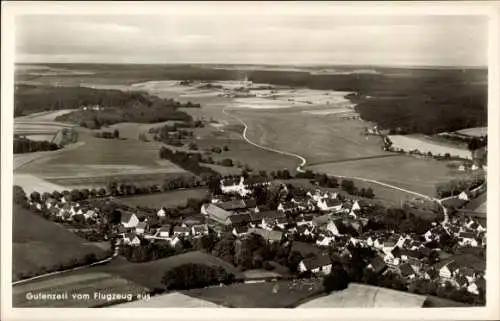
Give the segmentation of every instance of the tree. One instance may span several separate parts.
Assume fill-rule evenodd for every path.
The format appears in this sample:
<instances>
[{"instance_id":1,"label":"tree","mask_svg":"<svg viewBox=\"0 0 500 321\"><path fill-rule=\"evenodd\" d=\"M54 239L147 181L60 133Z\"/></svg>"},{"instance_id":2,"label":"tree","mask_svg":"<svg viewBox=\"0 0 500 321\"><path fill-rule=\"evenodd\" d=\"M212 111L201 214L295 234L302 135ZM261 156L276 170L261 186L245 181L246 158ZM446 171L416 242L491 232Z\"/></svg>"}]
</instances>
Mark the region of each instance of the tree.
<instances>
[{"instance_id":1,"label":"tree","mask_svg":"<svg viewBox=\"0 0 500 321\"><path fill-rule=\"evenodd\" d=\"M328 292L337 291L341 290L346 289L349 283L349 277L347 273L340 264L335 264L332 270L328 275L324 277L323 282L324 289Z\"/></svg>"},{"instance_id":2,"label":"tree","mask_svg":"<svg viewBox=\"0 0 500 321\"><path fill-rule=\"evenodd\" d=\"M116 139L118 139L120 135L118 128L117 130L116 128L113 132L113 137Z\"/></svg>"},{"instance_id":3,"label":"tree","mask_svg":"<svg viewBox=\"0 0 500 321\"><path fill-rule=\"evenodd\" d=\"M222 267L212 267L202 264L188 263L170 269L165 273L161 281L168 290L177 290L204 287L209 285L223 283L228 284L232 281L234 277L232 274L228 274Z\"/></svg>"},{"instance_id":4,"label":"tree","mask_svg":"<svg viewBox=\"0 0 500 321\"><path fill-rule=\"evenodd\" d=\"M14 204L20 205L26 207L27 205L27 197L25 192L22 187L18 186L19 185L14 185L13 188L13 200Z\"/></svg>"},{"instance_id":5,"label":"tree","mask_svg":"<svg viewBox=\"0 0 500 321\"><path fill-rule=\"evenodd\" d=\"M227 167L232 167L233 165L233 161L231 159L227 158L225 159L223 159L220 163L220 165Z\"/></svg>"},{"instance_id":6,"label":"tree","mask_svg":"<svg viewBox=\"0 0 500 321\"><path fill-rule=\"evenodd\" d=\"M71 201L76 202L81 200L82 198L82 194L79 190L75 189L73 189L70 194L71 200Z\"/></svg>"},{"instance_id":7,"label":"tree","mask_svg":"<svg viewBox=\"0 0 500 321\"><path fill-rule=\"evenodd\" d=\"M102 197L106 195L106 190L104 188L100 188L97 193L98 196Z\"/></svg>"},{"instance_id":8,"label":"tree","mask_svg":"<svg viewBox=\"0 0 500 321\"><path fill-rule=\"evenodd\" d=\"M84 200L89 198L90 193L89 189L85 188L80 191L81 193L81 199L83 199Z\"/></svg>"},{"instance_id":9,"label":"tree","mask_svg":"<svg viewBox=\"0 0 500 321\"><path fill-rule=\"evenodd\" d=\"M39 193L35 191L30 194L30 199L31 201L40 203L41 199L40 193Z\"/></svg>"},{"instance_id":10,"label":"tree","mask_svg":"<svg viewBox=\"0 0 500 321\"><path fill-rule=\"evenodd\" d=\"M366 189L365 193L365 197L366 197L371 199L375 197L375 195L372 189L373 188L370 188Z\"/></svg>"},{"instance_id":11,"label":"tree","mask_svg":"<svg viewBox=\"0 0 500 321\"><path fill-rule=\"evenodd\" d=\"M302 254L300 252L296 251L292 251L288 256L287 265L291 272L297 272L298 270L298 266L300 263L304 258Z\"/></svg>"},{"instance_id":12,"label":"tree","mask_svg":"<svg viewBox=\"0 0 500 321\"><path fill-rule=\"evenodd\" d=\"M85 224L85 219L84 215L80 214L75 214L77 215L73 215L72 220L73 218L73 222L78 226L81 226Z\"/></svg>"}]
</instances>

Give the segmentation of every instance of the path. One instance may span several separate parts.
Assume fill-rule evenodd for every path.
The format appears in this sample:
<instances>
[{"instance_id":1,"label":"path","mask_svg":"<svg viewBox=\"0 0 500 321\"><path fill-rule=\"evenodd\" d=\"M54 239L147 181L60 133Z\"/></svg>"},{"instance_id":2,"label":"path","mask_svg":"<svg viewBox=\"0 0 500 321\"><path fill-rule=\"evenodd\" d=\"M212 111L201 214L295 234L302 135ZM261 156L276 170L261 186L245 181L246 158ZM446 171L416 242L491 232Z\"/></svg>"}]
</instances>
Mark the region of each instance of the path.
<instances>
[{"instance_id":1,"label":"path","mask_svg":"<svg viewBox=\"0 0 500 321\"><path fill-rule=\"evenodd\" d=\"M305 158L299 155L260 145L248 139L247 134L248 126L243 120L238 117L227 112L228 109L224 108L222 111L224 114L235 119L243 125L244 129L242 135L243 137L248 143L261 149L297 158L301 161L301 164L298 166L297 171L302 171L307 162ZM444 213L444 222L448 222L448 214L446 208L442 205L441 201L437 198L399 187L385 183L376 180L358 177L337 175L333 175L339 178L353 179L376 184L411 194L433 201L437 202L442 208Z\"/></svg>"}]
</instances>

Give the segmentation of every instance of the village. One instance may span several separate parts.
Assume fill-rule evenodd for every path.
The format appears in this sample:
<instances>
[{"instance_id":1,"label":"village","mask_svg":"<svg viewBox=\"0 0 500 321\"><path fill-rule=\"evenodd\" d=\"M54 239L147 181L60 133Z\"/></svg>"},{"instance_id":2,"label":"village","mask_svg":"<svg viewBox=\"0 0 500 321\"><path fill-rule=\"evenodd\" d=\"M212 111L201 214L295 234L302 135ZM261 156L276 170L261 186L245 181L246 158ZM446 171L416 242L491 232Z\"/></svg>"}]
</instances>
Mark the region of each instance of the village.
<instances>
[{"instance_id":1,"label":"village","mask_svg":"<svg viewBox=\"0 0 500 321\"><path fill-rule=\"evenodd\" d=\"M266 205L257 205L256 194L269 190L271 182L263 178L233 176L221 178L217 194L212 193L211 199L202 201L197 214L171 220L169 208L150 209L148 214L144 215L144 210L130 208L113 212L117 219L111 219L97 203L84 200L78 202L73 201L70 193L30 197L29 207L38 212L43 212L45 218L79 227L83 231L89 231L100 240L109 241L112 246L113 256L124 255L129 258L133 249L152 244L156 246L166 245L174 250L187 251L188 245L209 237L220 240L229 237L240 243L258 234L266 243L300 253L299 259L287 267L296 277L326 275L331 272L337 258L352 259L352 251L360 248L369 249L374 255L363 259L365 266L376 277L382 278L387 274L397 274L408 288L413 284L423 280L458 290L464 290L473 295L485 292L485 269L473 269L451 259L442 258L443 248L449 246L451 240L455 240L454 248L480 250L486 247L486 227L473 217L459 214L441 222L433 222L431 227L424 234L410 233L399 233L393 230L372 229L374 204L366 200L344 197L321 188L308 190L291 188L283 183L279 190L279 202L273 211ZM113 199L102 188L94 197ZM102 222L111 223L112 229L96 229ZM455 201L466 202L462 193Z\"/></svg>"}]
</instances>

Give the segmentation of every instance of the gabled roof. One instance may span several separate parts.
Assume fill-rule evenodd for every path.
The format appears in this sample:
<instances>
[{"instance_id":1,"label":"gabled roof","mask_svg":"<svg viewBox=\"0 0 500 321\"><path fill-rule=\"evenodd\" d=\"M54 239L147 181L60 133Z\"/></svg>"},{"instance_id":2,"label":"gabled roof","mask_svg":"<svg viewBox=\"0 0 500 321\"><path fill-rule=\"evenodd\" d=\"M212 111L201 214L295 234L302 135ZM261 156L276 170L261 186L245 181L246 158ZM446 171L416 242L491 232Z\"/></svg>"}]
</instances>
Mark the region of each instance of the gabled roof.
<instances>
[{"instance_id":1,"label":"gabled roof","mask_svg":"<svg viewBox=\"0 0 500 321\"><path fill-rule=\"evenodd\" d=\"M196 225L192 226L193 229L195 233L202 233L208 231L208 226L204 224L199 224L201 225Z\"/></svg>"},{"instance_id":2,"label":"gabled roof","mask_svg":"<svg viewBox=\"0 0 500 321\"><path fill-rule=\"evenodd\" d=\"M275 219L281 217L285 217L286 215L277 211L266 211L264 212L250 213L250 218L252 222L258 222L262 221L263 218L271 218Z\"/></svg>"},{"instance_id":3,"label":"gabled roof","mask_svg":"<svg viewBox=\"0 0 500 321\"><path fill-rule=\"evenodd\" d=\"M281 231L271 231L263 229L257 228L252 228L247 231L250 233L252 233L260 235L266 240L269 241L281 241L283 234Z\"/></svg>"},{"instance_id":4,"label":"gabled roof","mask_svg":"<svg viewBox=\"0 0 500 321\"><path fill-rule=\"evenodd\" d=\"M376 274L380 272L385 268L388 266L386 264L381 257L377 255L371 261L370 259L370 264L373 268Z\"/></svg>"},{"instance_id":5,"label":"gabled roof","mask_svg":"<svg viewBox=\"0 0 500 321\"><path fill-rule=\"evenodd\" d=\"M213 204L208 204L207 208L206 206L206 211L211 218L216 220L220 223L223 223L233 214Z\"/></svg>"},{"instance_id":6,"label":"gabled roof","mask_svg":"<svg viewBox=\"0 0 500 321\"><path fill-rule=\"evenodd\" d=\"M341 201L337 199L328 198L326 199L322 199L324 200L327 207L335 207L341 205L342 205L342 203Z\"/></svg>"},{"instance_id":7,"label":"gabled roof","mask_svg":"<svg viewBox=\"0 0 500 321\"><path fill-rule=\"evenodd\" d=\"M327 215L329 214L325 215L317 216L312 219L312 223L317 226L328 224L329 220L330 222L331 215Z\"/></svg>"},{"instance_id":8,"label":"gabled roof","mask_svg":"<svg viewBox=\"0 0 500 321\"><path fill-rule=\"evenodd\" d=\"M317 268L323 267L332 264L332 262L329 256L327 255L318 255L320 256L316 256L303 259L302 262L306 268L307 270L311 270Z\"/></svg>"},{"instance_id":9,"label":"gabled roof","mask_svg":"<svg viewBox=\"0 0 500 321\"><path fill-rule=\"evenodd\" d=\"M440 262L441 263L437 265L441 267L438 269L440 269L446 266L451 272L455 272L459 267L457 263L453 260L450 261Z\"/></svg>"},{"instance_id":10,"label":"gabled roof","mask_svg":"<svg viewBox=\"0 0 500 321\"><path fill-rule=\"evenodd\" d=\"M235 230L237 234L247 233L249 229L248 228L247 226L239 226L235 227Z\"/></svg>"},{"instance_id":11,"label":"gabled roof","mask_svg":"<svg viewBox=\"0 0 500 321\"><path fill-rule=\"evenodd\" d=\"M232 215L228 218L231 224L236 225L234 224L238 224L247 223L251 221L250 216L249 214L235 214L233 215Z\"/></svg>"},{"instance_id":12,"label":"gabled roof","mask_svg":"<svg viewBox=\"0 0 500 321\"><path fill-rule=\"evenodd\" d=\"M400 272L403 277L407 277L413 274L415 274L415 272L413 268L410 264L406 263L404 263L399 266L399 268Z\"/></svg>"},{"instance_id":13,"label":"gabled roof","mask_svg":"<svg viewBox=\"0 0 500 321\"><path fill-rule=\"evenodd\" d=\"M469 232L461 232L459 235L459 237L471 239L474 239L474 234Z\"/></svg>"},{"instance_id":14,"label":"gabled roof","mask_svg":"<svg viewBox=\"0 0 500 321\"><path fill-rule=\"evenodd\" d=\"M250 199L248 199L244 200L244 202L246 206L246 208L253 208L257 206L256 200L252 198Z\"/></svg>"},{"instance_id":15,"label":"gabled roof","mask_svg":"<svg viewBox=\"0 0 500 321\"><path fill-rule=\"evenodd\" d=\"M158 232L166 232L170 233L171 227L173 226L169 225L164 225L158 229Z\"/></svg>"},{"instance_id":16,"label":"gabled roof","mask_svg":"<svg viewBox=\"0 0 500 321\"><path fill-rule=\"evenodd\" d=\"M243 209L247 208L247 206L244 201L240 199L235 199L237 200L233 200L221 203L218 204L219 207L227 211L229 211Z\"/></svg>"},{"instance_id":17,"label":"gabled roof","mask_svg":"<svg viewBox=\"0 0 500 321\"><path fill-rule=\"evenodd\" d=\"M173 228L173 232L186 233L190 232L190 229L187 227L180 226L176 226Z\"/></svg>"},{"instance_id":18,"label":"gabled roof","mask_svg":"<svg viewBox=\"0 0 500 321\"><path fill-rule=\"evenodd\" d=\"M136 227L136 229L146 229L147 225L147 223L145 222L139 222Z\"/></svg>"},{"instance_id":19,"label":"gabled roof","mask_svg":"<svg viewBox=\"0 0 500 321\"><path fill-rule=\"evenodd\" d=\"M122 212L121 215L121 222L128 222L133 218L131 217L136 216L135 213L129 212Z\"/></svg>"},{"instance_id":20,"label":"gabled roof","mask_svg":"<svg viewBox=\"0 0 500 321\"><path fill-rule=\"evenodd\" d=\"M137 235L135 233L131 232L127 234L126 237L127 238L131 241L135 239L136 237L137 239Z\"/></svg>"},{"instance_id":21,"label":"gabled roof","mask_svg":"<svg viewBox=\"0 0 500 321\"><path fill-rule=\"evenodd\" d=\"M401 257L401 249L397 246L395 247L391 250L391 254L395 257L399 257L397 258Z\"/></svg>"},{"instance_id":22,"label":"gabled roof","mask_svg":"<svg viewBox=\"0 0 500 321\"><path fill-rule=\"evenodd\" d=\"M289 222L287 218L285 217L280 217L276 219L276 223L279 224L288 224Z\"/></svg>"}]
</instances>

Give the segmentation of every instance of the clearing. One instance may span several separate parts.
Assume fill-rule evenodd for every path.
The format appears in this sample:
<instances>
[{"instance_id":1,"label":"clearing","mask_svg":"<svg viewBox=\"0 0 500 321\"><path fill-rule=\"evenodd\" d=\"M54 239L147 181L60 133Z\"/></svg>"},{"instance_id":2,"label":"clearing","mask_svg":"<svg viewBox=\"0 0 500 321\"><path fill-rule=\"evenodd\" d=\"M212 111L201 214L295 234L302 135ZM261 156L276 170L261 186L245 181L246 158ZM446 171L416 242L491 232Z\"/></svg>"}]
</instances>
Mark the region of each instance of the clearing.
<instances>
[{"instance_id":1,"label":"clearing","mask_svg":"<svg viewBox=\"0 0 500 321\"><path fill-rule=\"evenodd\" d=\"M105 273L89 273L67 276L65 275L39 281L35 281L13 286L13 307L20 308L50 307L63 308L72 308L93 307L114 302L117 303L128 299L127 297L121 300L117 298L107 298L106 295L117 294L129 295L130 300L135 300L137 296L148 292L148 289L127 280ZM38 293L60 294L67 293L67 299L57 300L29 299L28 293L35 295ZM94 293L99 293L102 295L94 297Z\"/></svg>"},{"instance_id":2,"label":"clearing","mask_svg":"<svg viewBox=\"0 0 500 321\"><path fill-rule=\"evenodd\" d=\"M189 198L202 199L209 195L208 189L204 188L198 188L194 189L186 189L154 194L124 197L117 198L121 201L120 202L125 204L129 206L136 207L138 206L154 208L184 206Z\"/></svg>"},{"instance_id":3,"label":"clearing","mask_svg":"<svg viewBox=\"0 0 500 321\"><path fill-rule=\"evenodd\" d=\"M42 274L46 271L53 270L61 265L67 264L76 259L81 259L88 254L95 254L97 258L104 259L107 255L102 249L68 231L64 228L37 215L25 209L14 205L13 212L13 279L15 280L26 274L35 275Z\"/></svg>"}]
</instances>

